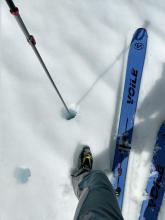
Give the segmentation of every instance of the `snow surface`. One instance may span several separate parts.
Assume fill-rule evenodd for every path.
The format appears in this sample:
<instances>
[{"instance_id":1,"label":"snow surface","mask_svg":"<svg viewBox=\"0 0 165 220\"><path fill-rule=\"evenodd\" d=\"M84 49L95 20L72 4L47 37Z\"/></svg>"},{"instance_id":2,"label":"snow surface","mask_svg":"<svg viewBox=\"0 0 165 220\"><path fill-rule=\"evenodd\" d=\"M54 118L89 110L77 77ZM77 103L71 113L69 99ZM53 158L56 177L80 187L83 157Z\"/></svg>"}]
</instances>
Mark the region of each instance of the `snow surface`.
<instances>
[{"instance_id":1,"label":"snow surface","mask_svg":"<svg viewBox=\"0 0 165 220\"><path fill-rule=\"evenodd\" d=\"M149 170L152 153L158 129L165 118L165 32L164 24L165 18L165 0L146 0L142 1L136 0L58 0L50 1L42 0L28 1L16 0L15 4L19 7L21 15L30 33L34 34L37 40L37 46L62 94L68 105L75 106L79 112L76 118L68 121L63 117L63 107L56 93L48 80L32 50L28 44L15 20L10 14L5 1L1 1L1 56L0 63L1 73L0 88L1 112L0 116L1 126L0 138L1 142L0 149L0 220L61 220L72 219L77 205L77 200L73 192L70 179L70 171L76 162L74 156L79 151L81 143L90 145L94 155L94 168L104 170L111 176L111 171L121 102L129 43L136 28L143 26L147 28L149 37L148 46L137 111L127 178L124 201L123 213L125 220L138 220L139 213ZM158 220L165 219L165 199Z\"/></svg>"}]
</instances>

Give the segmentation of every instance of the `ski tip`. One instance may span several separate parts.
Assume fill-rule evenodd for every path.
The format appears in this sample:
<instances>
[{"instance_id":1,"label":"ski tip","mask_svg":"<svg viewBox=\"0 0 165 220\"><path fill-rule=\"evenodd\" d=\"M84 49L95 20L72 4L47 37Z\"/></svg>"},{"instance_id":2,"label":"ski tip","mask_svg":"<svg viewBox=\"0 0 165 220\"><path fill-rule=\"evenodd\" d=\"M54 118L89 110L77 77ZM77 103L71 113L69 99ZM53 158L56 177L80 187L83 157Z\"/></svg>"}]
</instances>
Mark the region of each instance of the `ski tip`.
<instances>
[{"instance_id":1,"label":"ski tip","mask_svg":"<svg viewBox=\"0 0 165 220\"><path fill-rule=\"evenodd\" d=\"M148 31L144 28L138 28L135 32L133 37L132 42L135 40L141 41L143 38L147 38L148 37L147 32Z\"/></svg>"}]
</instances>

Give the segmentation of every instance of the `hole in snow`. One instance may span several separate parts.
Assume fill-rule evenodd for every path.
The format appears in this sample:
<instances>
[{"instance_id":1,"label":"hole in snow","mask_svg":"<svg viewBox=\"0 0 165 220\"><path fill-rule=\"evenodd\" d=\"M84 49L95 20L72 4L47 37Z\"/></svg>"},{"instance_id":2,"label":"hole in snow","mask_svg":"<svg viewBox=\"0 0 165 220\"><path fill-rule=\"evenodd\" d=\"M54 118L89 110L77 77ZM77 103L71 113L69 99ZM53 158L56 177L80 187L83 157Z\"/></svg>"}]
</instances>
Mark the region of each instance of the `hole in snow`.
<instances>
[{"instance_id":1,"label":"hole in snow","mask_svg":"<svg viewBox=\"0 0 165 220\"><path fill-rule=\"evenodd\" d=\"M17 167L15 170L15 171L14 175L18 182L23 184L27 182L28 182L29 177L31 176L31 172L29 168L25 168Z\"/></svg>"}]
</instances>

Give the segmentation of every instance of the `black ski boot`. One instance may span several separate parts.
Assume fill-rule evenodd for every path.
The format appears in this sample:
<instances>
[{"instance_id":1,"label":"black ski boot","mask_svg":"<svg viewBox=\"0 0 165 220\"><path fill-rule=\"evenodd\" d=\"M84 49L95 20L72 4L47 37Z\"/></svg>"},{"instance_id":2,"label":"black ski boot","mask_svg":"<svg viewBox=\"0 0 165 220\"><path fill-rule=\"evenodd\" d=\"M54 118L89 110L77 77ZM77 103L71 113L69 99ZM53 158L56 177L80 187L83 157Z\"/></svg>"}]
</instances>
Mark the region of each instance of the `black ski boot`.
<instances>
[{"instance_id":1,"label":"black ski boot","mask_svg":"<svg viewBox=\"0 0 165 220\"><path fill-rule=\"evenodd\" d=\"M80 170L84 169L85 170L90 170L92 169L93 161L92 152L91 154L90 147L86 145L85 145L82 150L79 157L78 165L78 169Z\"/></svg>"}]
</instances>

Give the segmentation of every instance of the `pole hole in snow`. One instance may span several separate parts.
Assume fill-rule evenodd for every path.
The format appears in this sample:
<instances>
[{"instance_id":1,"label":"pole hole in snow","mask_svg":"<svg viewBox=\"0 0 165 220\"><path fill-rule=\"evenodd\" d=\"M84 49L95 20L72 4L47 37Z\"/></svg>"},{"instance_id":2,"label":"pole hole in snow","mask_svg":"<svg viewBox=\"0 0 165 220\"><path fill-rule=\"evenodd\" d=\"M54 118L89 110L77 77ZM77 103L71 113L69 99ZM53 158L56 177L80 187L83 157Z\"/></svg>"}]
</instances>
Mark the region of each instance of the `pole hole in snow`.
<instances>
[{"instance_id":1,"label":"pole hole in snow","mask_svg":"<svg viewBox=\"0 0 165 220\"><path fill-rule=\"evenodd\" d=\"M78 112L78 110L76 106L72 105L69 109L69 113L68 111L65 110L67 109L62 109L62 117L67 120L71 120L71 119L75 118Z\"/></svg>"},{"instance_id":2,"label":"pole hole in snow","mask_svg":"<svg viewBox=\"0 0 165 220\"><path fill-rule=\"evenodd\" d=\"M30 175L31 177L31 172L29 168L25 168L17 167L15 170L15 171L14 175L18 182L23 184L27 182L28 182Z\"/></svg>"}]
</instances>

